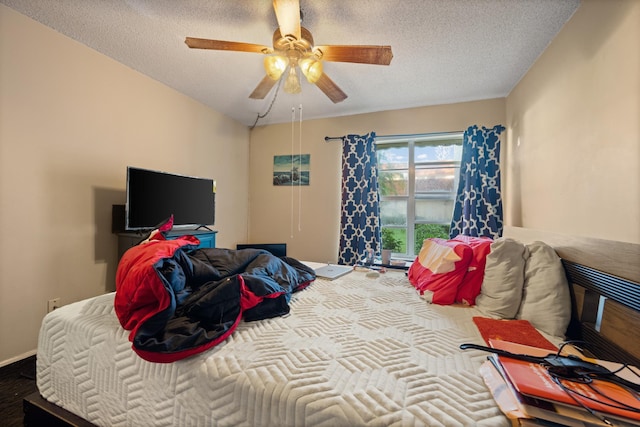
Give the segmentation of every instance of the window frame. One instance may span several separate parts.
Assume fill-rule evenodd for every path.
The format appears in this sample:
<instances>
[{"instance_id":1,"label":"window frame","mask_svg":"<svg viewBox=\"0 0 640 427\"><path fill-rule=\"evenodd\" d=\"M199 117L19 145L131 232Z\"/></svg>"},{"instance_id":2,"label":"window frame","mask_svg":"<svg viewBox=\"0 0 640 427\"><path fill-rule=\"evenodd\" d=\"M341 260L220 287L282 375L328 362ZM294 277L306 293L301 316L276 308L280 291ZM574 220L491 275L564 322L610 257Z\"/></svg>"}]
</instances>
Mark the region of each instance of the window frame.
<instances>
[{"instance_id":1,"label":"window frame","mask_svg":"<svg viewBox=\"0 0 640 427\"><path fill-rule=\"evenodd\" d=\"M406 253L392 253L395 258L414 259L416 255L415 250L415 227L419 224L435 224L450 225L450 221L446 223L422 220L416 221L416 200L455 200L459 182L461 162L461 155L459 160L454 161L416 162L415 157L416 144L433 141L433 145L449 145L436 143L451 140L457 141L453 145L463 145L463 131L450 132L389 136L376 137L376 147L383 147L387 145L397 145L406 146L408 159L407 169L378 169L382 172L407 173L407 195L391 195L387 196L379 195L380 202L397 200L406 202L406 222L405 226L397 225L384 225L380 217L380 228L393 228L406 230ZM416 169L440 169L450 167L455 168L455 177L452 191L440 194L425 192L416 194L415 187Z\"/></svg>"}]
</instances>

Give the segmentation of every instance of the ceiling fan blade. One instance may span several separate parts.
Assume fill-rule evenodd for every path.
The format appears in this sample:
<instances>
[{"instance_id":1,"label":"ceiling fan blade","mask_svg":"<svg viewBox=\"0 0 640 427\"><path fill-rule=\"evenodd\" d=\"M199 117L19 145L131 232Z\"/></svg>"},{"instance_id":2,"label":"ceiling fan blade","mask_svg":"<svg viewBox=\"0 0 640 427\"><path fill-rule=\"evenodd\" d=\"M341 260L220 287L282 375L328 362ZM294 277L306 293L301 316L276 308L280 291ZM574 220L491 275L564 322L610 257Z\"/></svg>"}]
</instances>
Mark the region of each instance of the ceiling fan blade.
<instances>
[{"instance_id":1,"label":"ceiling fan blade","mask_svg":"<svg viewBox=\"0 0 640 427\"><path fill-rule=\"evenodd\" d=\"M185 42L189 48L201 49L222 50L247 52L264 53L270 53L272 49L266 46L248 43L207 39L186 37Z\"/></svg>"},{"instance_id":2,"label":"ceiling fan blade","mask_svg":"<svg viewBox=\"0 0 640 427\"><path fill-rule=\"evenodd\" d=\"M338 103L343 101L347 96L324 72L319 79L315 84L326 96L330 98L333 103Z\"/></svg>"},{"instance_id":3,"label":"ceiling fan blade","mask_svg":"<svg viewBox=\"0 0 640 427\"><path fill-rule=\"evenodd\" d=\"M265 76L250 95L249 98L254 99L264 99L276 83L278 81L272 79L268 76Z\"/></svg>"},{"instance_id":4,"label":"ceiling fan blade","mask_svg":"<svg viewBox=\"0 0 640 427\"><path fill-rule=\"evenodd\" d=\"M359 45L327 45L323 46L317 46L313 49L322 51L322 60L337 62L345 62L369 64L380 65L389 65L393 56L391 46Z\"/></svg>"},{"instance_id":5,"label":"ceiling fan blade","mask_svg":"<svg viewBox=\"0 0 640 427\"><path fill-rule=\"evenodd\" d=\"M279 25L280 31L283 36L292 35L299 41L301 37L300 22L300 9L299 0L273 0L273 5L277 20Z\"/></svg>"}]
</instances>

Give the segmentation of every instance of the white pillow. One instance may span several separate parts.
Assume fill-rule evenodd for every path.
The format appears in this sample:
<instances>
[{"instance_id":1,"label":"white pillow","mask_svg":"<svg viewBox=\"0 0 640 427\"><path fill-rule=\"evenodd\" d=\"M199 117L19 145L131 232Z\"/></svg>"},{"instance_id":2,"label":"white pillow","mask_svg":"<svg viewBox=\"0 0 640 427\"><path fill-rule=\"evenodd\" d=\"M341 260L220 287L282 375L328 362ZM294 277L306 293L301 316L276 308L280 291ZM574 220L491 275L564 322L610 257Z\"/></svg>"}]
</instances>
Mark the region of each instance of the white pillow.
<instances>
[{"instance_id":1,"label":"white pillow","mask_svg":"<svg viewBox=\"0 0 640 427\"><path fill-rule=\"evenodd\" d=\"M528 320L534 327L548 334L558 337L564 337L570 320L571 312L571 304L569 287L565 271L560 258L553 248L542 242L533 242L527 245L529 256L526 262L524 274L524 285L521 305L516 317L520 319Z\"/></svg>"},{"instance_id":2,"label":"white pillow","mask_svg":"<svg viewBox=\"0 0 640 427\"><path fill-rule=\"evenodd\" d=\"M511 238L498 238L491 244L490 251L486 258L485 271L480 293L476 299L476 307L490 317L502 319L513 319L518 312L521 302L524 278L525 262L528 256L528 251L525 245Z\"/></svg>"}]
</instances>

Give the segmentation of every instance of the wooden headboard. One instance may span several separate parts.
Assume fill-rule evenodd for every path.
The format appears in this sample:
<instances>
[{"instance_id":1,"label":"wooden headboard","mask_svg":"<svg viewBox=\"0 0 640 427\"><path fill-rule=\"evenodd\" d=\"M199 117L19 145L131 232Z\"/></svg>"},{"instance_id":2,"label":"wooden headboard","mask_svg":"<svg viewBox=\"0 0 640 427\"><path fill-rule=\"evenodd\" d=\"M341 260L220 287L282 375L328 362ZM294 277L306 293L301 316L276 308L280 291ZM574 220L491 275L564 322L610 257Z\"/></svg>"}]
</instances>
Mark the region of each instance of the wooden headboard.
<instances>
[{"instance_id":1,"label":"wooden headboard","mask_svg":"<svg viewBox=\"0 0 640 427\"><path fill-rule=\"evenodd\" d=\"M506 226L503 235L526 243L541 241L553 247L562 259L571 288L572 300L572 322L567 333L570 339L582 340L586 342L583 347L598 358L628 363L640 367L640 244L613 241L584 237L577 237L537 230Z\"/></svg>"}]
</instances>

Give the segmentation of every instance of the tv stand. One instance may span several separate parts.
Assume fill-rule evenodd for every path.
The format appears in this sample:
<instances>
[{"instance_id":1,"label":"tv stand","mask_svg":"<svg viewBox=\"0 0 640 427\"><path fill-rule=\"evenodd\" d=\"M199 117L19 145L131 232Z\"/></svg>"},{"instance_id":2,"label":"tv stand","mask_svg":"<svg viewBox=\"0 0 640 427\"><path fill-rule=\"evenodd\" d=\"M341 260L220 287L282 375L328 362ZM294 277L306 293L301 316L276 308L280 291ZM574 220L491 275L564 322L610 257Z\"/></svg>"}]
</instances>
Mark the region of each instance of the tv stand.
<instances>
[{"instance_id":1,"label":"tv stand","mask_svg":"<svg viewBox=\"0 0 640 427\"><path fill-rule=\"evenodd\" d=\"M170 240L186 235L193 235L200 240L199 248L216 248L216 237L217 231L211 230L205 226L206 230L200 230L199 226L197 229L183 229L173 230L164 233L166 238ZM118 239L118 261L128 249L139 244L146 234L143 234L135 232L123 232L117 233Z\"/></svg>"}]
</instances>

